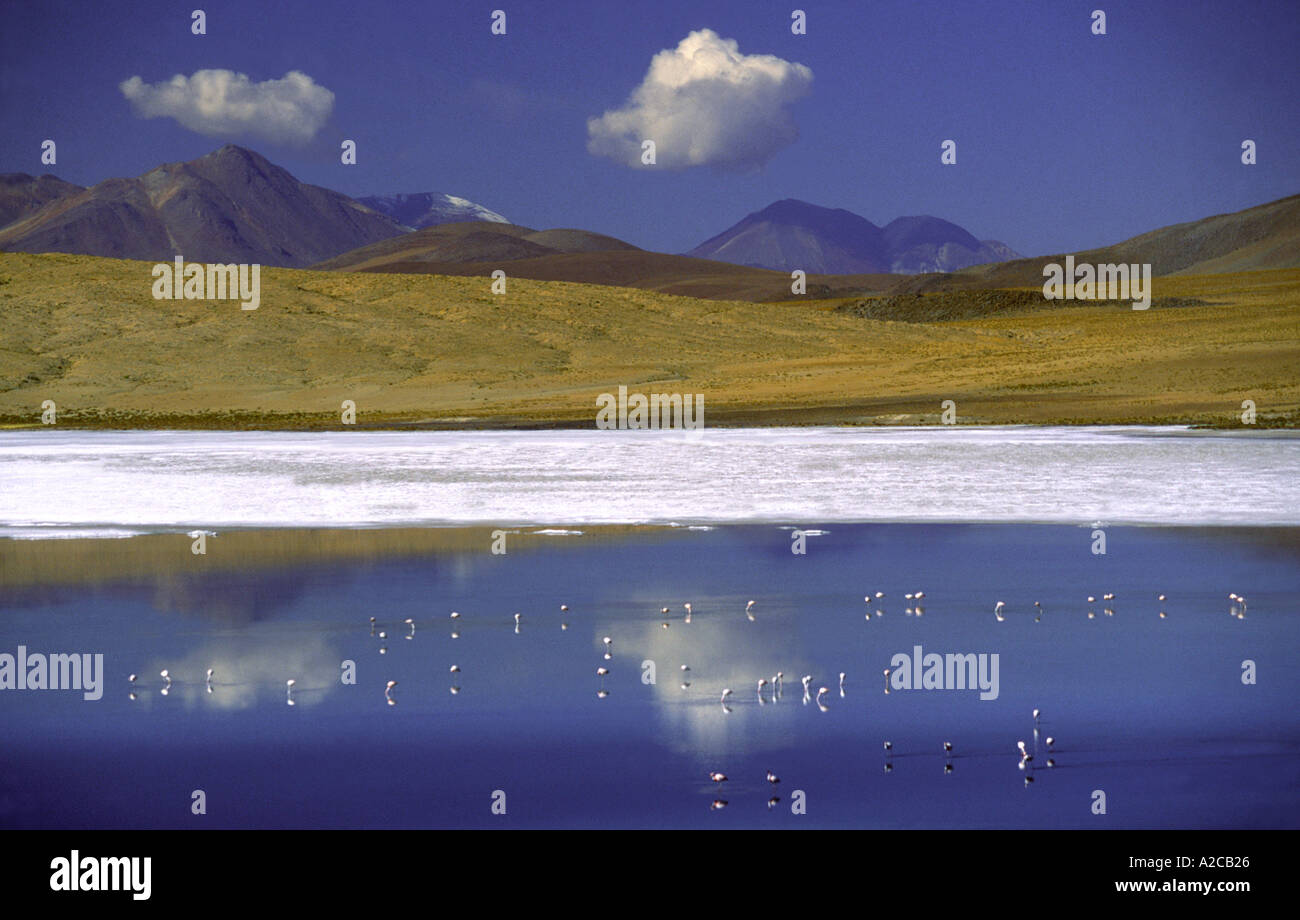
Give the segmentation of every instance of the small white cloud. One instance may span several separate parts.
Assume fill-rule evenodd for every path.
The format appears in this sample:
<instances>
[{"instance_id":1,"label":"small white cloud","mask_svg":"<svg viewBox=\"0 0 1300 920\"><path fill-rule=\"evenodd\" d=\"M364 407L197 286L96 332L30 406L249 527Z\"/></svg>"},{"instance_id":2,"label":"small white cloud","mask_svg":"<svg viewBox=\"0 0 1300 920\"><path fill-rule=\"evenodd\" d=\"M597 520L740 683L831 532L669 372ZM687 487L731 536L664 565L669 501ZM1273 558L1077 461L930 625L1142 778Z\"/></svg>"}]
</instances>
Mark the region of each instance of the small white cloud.
<instances>
[{"instance_id":1,"label":"small white cloud","mask_svg":"<svg viewBox=\"0 0 1300 920\"><path fill-rule=\"evenodd\" d=\"M809 91L813 75L809 67L770 55L740 54L736 40L724 39L708 28L690 33L676 48L657 52L642 83L632 92L624 106L588 120L588 152L632 166L640 166L643 140L655 141L657 167L679 168L707 165L745 170L759 167L798 137L790 106Z\"/></svg>"},{"instance_id":2,"label":"small white cloud","mask_svg":"<svg viewBox=\"0 0 1300 920\"><path fill-rule=\"evenodd\" d=\"M131 103L137 115L144 118L171 117L188 129L209 136L254 135L276 142L305 142L311 140L328 119L334 103L334 93L315 83L311 77L299 71L290 71L283 78L254 83L244 74L222 69L197 70L190 78L178 73L168 81L148 85L137 75L119 83L119 89Z\"/></svg>"}]
</instances>

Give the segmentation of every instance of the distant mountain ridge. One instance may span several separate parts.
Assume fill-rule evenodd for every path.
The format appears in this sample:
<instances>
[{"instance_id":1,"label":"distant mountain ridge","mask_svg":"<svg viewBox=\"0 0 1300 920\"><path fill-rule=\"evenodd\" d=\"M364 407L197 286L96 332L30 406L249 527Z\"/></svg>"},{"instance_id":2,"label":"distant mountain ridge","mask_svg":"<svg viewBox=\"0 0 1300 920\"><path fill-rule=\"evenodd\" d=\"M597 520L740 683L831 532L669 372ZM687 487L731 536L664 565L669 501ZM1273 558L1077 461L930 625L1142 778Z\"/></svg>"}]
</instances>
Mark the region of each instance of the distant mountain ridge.
<instances>
[{"instance_id":1,"label":"distant mountain ridge","mask_svg":"<svg viewBox=\"0 0 1300 920\"><path fill-rule=\"evenodd\" d=\"M58 197L0 229L0 249L33 252L63 252L146 260L167 260L178 254L198 261L245 262L287 267L305 266L356 247L406 232L399 223L337 192L304 183L255 152L229 144L208 155L190 161L164 164L135 179L110 179L83 190L58 189ZM27 183L29 194L35 194L40 183Z\"/></svg>"},{"instance_id":2,"label":"distant mountain ridge","mask_svg":"<svg viewBox=\"0 0 1300 920\"><path fill-rule=\"evenodd\" d=\"M286 267L316 266L347 271L484 274L510 260L510 276L644 288L701 297L776 300L789 298L789 271L799 268L809 273L808 297L836 296L835 292L900 292L1041 285L1043 264L1063 257L1022 258L998 241L980 240L954 223L930 216L900 217L882 228L853 213L790 199L775 202L683 255L648 252L606 235L575 229L534 230L509 224L503 216L462 198L432 192L367 198L364 202L299 180L252 150L229 144L193 161L164 164L136 178L113 178L85 188L50 175L0 174L0 250L68 253L159 262L180 254L191 261L250 262ZM1160 228L1114 245L1074 253L1078 262L1151 262L1154 274L1209 273L1300 267L1300 194L1238 211Z\"/></svg>"},{"instance_id":3,"label":"distant mountain ridge","mask_svg":"<svg viewBox=\"0 0 1300 920\"><path fill-rule=\"evenodd\" d=\"M22 173L0 174L0 228L38 211L52 202L84 191L83 187L67 182L49 174L37 177Z\"/></svg>"},{"instance_id":4,"label":"distant mountain ridge","mask_svg":"<svg viewBox=\"0 0 1300 920\"><path fill-rule=\"evenodd\" d=\"M1101 264L1122 263L1152 264L1153 275L1210 274L1275 269L1300 268L1300 195L1295 195L1238 211L1162 227L1111 245L1071 253L1077 263ZM1039 287L1043 284L1043 265L1063 262L1066 253L1011 260L910 280L897 289L919 291L962 288Z\"/></svg>"},{"instance_id":5,"label":"distant mountain ridge","mask_svg":"<svg viewBox=\"0 0 1300 920\"><path fill-rule=\"evenodd\" d=\"M745 217L735 225L691 250L686 255L776 270L834 274L947 272L978 264L1019 257L1008 245L995 241L981 241L954 223L930 216L900 217L883 228L847 210L827 208L792 199L783 199Z\"/></svg>"},{"instance_id":6,"label":"distant mountain ridge","mask_svg":"<svg viewBox=\"0 0 1300 920\"><path fill-rule=\"evenodd\" d=\"M447 265L494 260L504 262L569 253L590 253L624 251L641 252L636 247L611 237L579 230L567 229L536 230L507 223L457 221L429 227L362 247L317 264L311 267L328 270L373 271L400 263Z\"/></svg>"},{"instance_id":7,"label":"distant mountain ridge","mask_svg":"<svg viewBox=\"0 0 1300 920\"><path fill-rule=\"evenodd\" d=\"M480 221L507 224L511 223L507 218L496 212L466 199L451 195L429 192L386 196L368 196L356 199L361 203L409 228L416 230L447 223Z\"/></svg>"},{"instance_id":8,"label":"distant mountain ridge","mask_svg":"<svg viewBox=\"0 0 1300 920\"><path fill-rule=\"evenodd\" d=\"M335 191L303 183L256 152L234 145L228 145L193 161L164 164L136 178L112 178L86 188L49 175L33 176L21 173L0 175L0 249L31 252L60 252L146 260L167 260L176 255L207 262L249 262L286 267L302 267L418 228L463 221L509 222L504 216L466 199L433 192L368 198L358 201Z\"/></svg>"}]
</instances>

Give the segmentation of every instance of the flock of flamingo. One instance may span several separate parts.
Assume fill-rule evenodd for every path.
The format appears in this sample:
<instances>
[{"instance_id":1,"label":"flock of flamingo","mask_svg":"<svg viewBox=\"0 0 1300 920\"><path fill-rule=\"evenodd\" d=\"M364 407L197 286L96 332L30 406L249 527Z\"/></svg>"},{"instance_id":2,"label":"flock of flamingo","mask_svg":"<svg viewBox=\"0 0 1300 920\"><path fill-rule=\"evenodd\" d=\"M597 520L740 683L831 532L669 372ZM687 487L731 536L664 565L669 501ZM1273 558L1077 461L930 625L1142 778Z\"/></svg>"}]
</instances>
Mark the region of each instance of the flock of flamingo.
<instances>
[{"instance_id":1,"label":"flock of flamingo","mask_svg":"<svg viewBox=\"0 0 1300 920\"><path fill-rule=\"evenodd\" d=\"M1023 739L1016 742L1020 770L1025 772L1024 785L1033 784L1035 759L1039 752L1041 710L1033 709L1032 750ZM756 700L761 705L778 702L783 695L785 673L778 670L773 676L759 678L756 683ZM829 711L824 699L832 690L823 685L812 693L813 675L805 675L800 679L804 704L815 703L821 712ZM918 603L926 598L924 590L905 593L906 615L924 616L924 608ZM864 601L876 609L867 611L866 620L882 617L885 591L865 594ZM1245 620L1247 599L1235 591L1228 594L1230 616ZM605 681L611 671L605 663L595 669L599 683L596 695L602 700L610 696ZM1043 764L1048 768L1055 767L1055 737L1047 736L1043 742L1047 755ZM945 740L942 745L945 775L953 772L953 744ZM376 617L369 616L370 636L384 642L388 639L388 632L380 628ZM395 707L397 680L388 680L383 690L386 704ZM994 603L993 612L998 623L1006 622L1010 608L1003 600ZM158 692L167 697L174 684L169 669L161 669L160 676L164 682ZM893 743L884 741L884 772L893 772ZM603 660L608 663L613 657L613 637L603 636L601 640ZM1101 594L1105 616L1114 616L1115 592ZM296 679L290 678L285 681L286 704L294 707ZM727 774L714 769L707 776L718 790L728 781ZM722 689L720 701L724 713L731 714L732 687ZM452 611L449 615L452 625L451 638L459 638L460 612ZM417 621L406 617L404 640L414 639ZM208 667L204 682L206 693L214 693L214 668ZM680 667L683 691L690 687L690 667L684 663ZM755 621L755 600L748 600L742 612L751 623ZM714 812L728 806L728 800L715 796L708 807ZM695 612L691 603L683 604L685 625L692 623ZM131 686L130 699L137 699L138 674L132 673L128 679ZM846 672L838 672L838 694L845 698ZM1040 601L1033 601L1035 621L1040 621L1046 609ZM1088 595L1088 619L1095 618L1096 595ZM520 634L523 621L522 613L513 613L514 634ZM1159 618L1166 618L1165 604L1167 595L1158 594ZM780 779L769 769L765 778L774 790ZM782 800L774 793L766 802L771 810ZM461 672L458 664L451 664L448 672L454 676ZM449 688L452 695L460 693L460 687L454 683ZM570 613L569 605L563 603L559 609L562 614ZM570 624L564 619L559 623L561 630L568 630ZM662 606L660 616L668 617L670 609ZM660 626L666 630L672 624L665 618ZM381 645L378 650L381 655L387 654L387 645ZM885 669L886 693L891 669Z\"/></svg>"},{"instance_id":2,"label":"flock of flamingo","mask_svg":"<svg viewBox=\"0 0 1300 920\"><path fill-rule=\"evenodd\" d=\"M757 701L761 704L779 701L783 691L784 672L778 671L771 678L759 678L756 685ZM821 711L828 711L823 698L831 692L830 687L820 686L815 695L811 693L812 675L801 677L804 705L814 701ZM1232 591L1228 595L1230 616L1240 620L1246 619L1247 598ZM918 602L926 597L924 590L905 593L907 615L924 616L924 609ZM601 682L596 695L603 700L610 695L603 681L609 674L608 666L600 666L595 673ZM385 642L388 637L387 631L378 628L377 617L369 616L370 636ZM1000 599L993 606L996 622L1005 622L1010 608ZM169 695L173 682L169 669L162 669L159 676L165 681L159 692L164 696ZM398 682L389 679L383 691L388 705L397 705L393 692ZM880 603L887 595L882 590L866 594L863 600L869 605ZM732 688L724 688L720 700L724 712L731 713L729 702L734 692ZM290 706L296 705L293 695L296 679L286 680L286 703ZM209 695L214 692L214 668L207 668L204 688ZM459 638L460 612L452 611L449 616L453 623L451 638ZM417 621L407 617L403 622L407 629L404 639L414 639ZM612 638L606 635L602 640L605 661L612 659ZM755 622L755 600L748 600L743 612L750 622ZM1088 619L1095 618L1096 595L1088 595ZM1158 615L1162 619L1168 617L1164 607L1167 597L1163 592L1156 597L1161 606ZM1040 621L1046 609L1039 601L1034 601L1035 622ZM693 605L687 601L683 622L690 625L694 614ZM521 633L522 613L513 613L514 634ZM127 678L132 687L130 699L135 700L138 675L133 673ZM846 674L840 671L838 684L839 696L844 698ZM1101 601L1109 605L1117 599L1114 591L1101 595ZM1106 617L1115 615L1113 605L1102 608ZM683 663L680 667L684 679L692 669ZM453 675L460 673L460 667L453 663L448 670ZM460 686L453 684L449 689L453 695L460 693ZM671 609L665 606L660 609L661 616L667 617ZM876 618L883 617L884 611L878 608L873 611ZM566 603L559 607L561 613L568 613L570 609ZM387 654L388 647L382 644L378 650L381 655ZM562 621L559 628L568 630L570 623ZM874 616L870 609L865 616L869 623ZM688 689L691 683L683 679L682 689ZM666 618L661 625L666 630L670 623ZM891 670L885 669L886 683Z\"/></svg>"}]
</instances>

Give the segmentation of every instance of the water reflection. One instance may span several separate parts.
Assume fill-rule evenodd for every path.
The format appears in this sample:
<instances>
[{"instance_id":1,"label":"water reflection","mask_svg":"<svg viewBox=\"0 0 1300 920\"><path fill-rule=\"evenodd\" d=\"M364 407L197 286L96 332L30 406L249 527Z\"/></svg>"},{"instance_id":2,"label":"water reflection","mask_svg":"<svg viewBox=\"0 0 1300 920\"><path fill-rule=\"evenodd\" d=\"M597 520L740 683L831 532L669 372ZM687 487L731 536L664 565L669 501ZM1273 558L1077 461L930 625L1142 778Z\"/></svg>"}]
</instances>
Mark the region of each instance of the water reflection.
<instances>
[{"instance_id":1,"label":"water reflection","mask_svg":"<svg viewBox=\"0 0 1300 920\"><path fill-rule=\"evenodd\" d=\"M772 821L837 826L1089 826L1088 794L1099 787L1120 802L1107 826L1300 825L1296 681L1288 656L1300 637L1300 620L1288 614L1300 583L1294 531L1209 533L1119 528L1125 552L1097 559L1074 527L836 526L805 557L794 557L778 527L721 528L666 540L583 543L584 537L507 560L449 568L417 556L353 567L304 564L260 574L239 618L205 615L199 599L212 574L198 573L176 593L196 616L156 609L156 583L71 586L41 603L1 604L11 645L104 651L110 692L95 705L56 694L0 693L0 716L30 743L3 755L10 806L0 814L4 825L95 826L185 826L157 792L160 782L227 796L229 826L499 826L477 800L493 789L510 790L513 826L768 826ZM919 646L941 653L1001 655L999 695L894 682L893 656ZM171 750L147 778L132 773L130 750ZM1163 617L1168 602L1151 584L1179 584L1176 620ZM1104 617L1079 601L1103 578ZM390 775L422 793L415 802L390 796ZM1270 681L1244 684L1241 665L1249 659ZM62 758L76 758L83 772L46 774ZM798 675L802 693L784 694L785 675ZM267 764L294 763L293 784ZM216 608L229 611L233 589L213 596ZM216 750L196 778L194 754ZM1249 620L1244 597L1228 584L1252 589ZM1255 782L1262 767L1278 782Z\"/></svg>"}]
</instances>

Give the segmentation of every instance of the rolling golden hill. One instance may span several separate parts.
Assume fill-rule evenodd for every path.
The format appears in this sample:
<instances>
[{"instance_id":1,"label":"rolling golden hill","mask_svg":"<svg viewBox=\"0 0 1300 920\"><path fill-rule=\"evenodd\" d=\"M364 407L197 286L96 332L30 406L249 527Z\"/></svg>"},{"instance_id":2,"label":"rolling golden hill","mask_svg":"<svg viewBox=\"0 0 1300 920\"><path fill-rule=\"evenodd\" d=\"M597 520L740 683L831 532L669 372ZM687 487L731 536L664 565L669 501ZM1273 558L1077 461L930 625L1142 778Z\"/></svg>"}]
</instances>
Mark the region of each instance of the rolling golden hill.
<instances>
[{"instance_id":1,"label":"rolling golden hill","mask_svg":"<svg viewBox=\"0 0 1300 920\"><path fill-rule=\"evenodd\" d=\"M1125 303L1060 302L1047 309L1020 294L982 304L911 298L906 322L863 315L852 300L763 303L697 299L632 288L510 278L506 295L492 295L489 278L263 268L260 309L244 312L237 301L153 300L149 263L73 255L0 253L0 422L38 425L42 401L55 401L60 425L111 426L340 428L340 404L355 401L359 426L476 427L594 425L596 396L625 384L630 391L704 394L708 424L852 424L937 422L941 400L953 399L962 423L1194 422L1231 425L1244 398L1256 401L1262 422L1296 424L1300 407L1300 269L1156 278L1152 309L1135 312Z\"/></svg>"}]
</instances>

